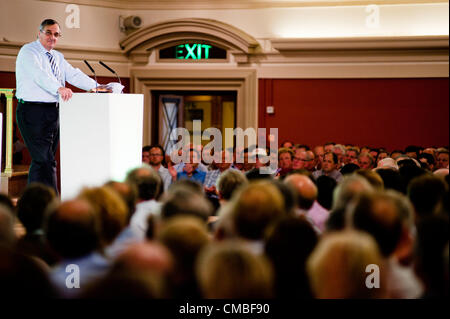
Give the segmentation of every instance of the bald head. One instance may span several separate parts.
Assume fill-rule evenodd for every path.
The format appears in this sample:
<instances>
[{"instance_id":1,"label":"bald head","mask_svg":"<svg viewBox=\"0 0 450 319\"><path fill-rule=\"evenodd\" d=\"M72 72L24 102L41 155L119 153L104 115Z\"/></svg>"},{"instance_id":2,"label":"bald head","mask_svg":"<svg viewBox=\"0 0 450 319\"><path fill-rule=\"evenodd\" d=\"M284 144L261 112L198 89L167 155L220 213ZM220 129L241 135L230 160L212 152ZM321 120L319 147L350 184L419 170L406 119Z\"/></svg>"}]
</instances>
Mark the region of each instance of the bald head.
<instances>
[{"instance_id":1,"label":"bald head","mask_svg":"<svg viewBox=\"0 0 450 319\"><path fill-rule=\"evenodd\" d=\"M61 203L58 209L54 213L56 217L60 220L65 222L72 223L82 224L89 223L94 217L94 213L91 206L87 201L79 199L75 199Z\"/></svg>"},{"instance_id":2,"label":"bald head","mask_svg":"<svg viewBox=\"0 0 450 319\"><path fill-rule=\"evenodd\" d=\"M317 197L318 191L316 186L308 176L298 174L294 174L289 176L285 179L285 183L289 185L294 189L297 196L297 205L302 209L310 209Z\"/></svg>"},{"instance_id":3,"label":"bald head","mask_svg":"<svg viewBox=\"0 0 450 319\"><path fill-rule=\"evenodd\" d=\"M76 258L84 256L98 248L99 238L99 218L91 206L87 201L80 199L76 199L61 203L60 205L51 205L48 210L46 225L46 232L48 241L55 251L64 258Z\"/></svg>"},{"instance_id":4,"label":"bald head","mask_svg":"<svg viewBox=\"0 0 450 319\"><path fill-rule=\"evenodd\" d=\"M132 245L123 252L116 260L116 267L134 271L155 271L159 273L167 273L172 269L173 263L173 258L167 248L160 244L152 242L145 242L141 243L137 243Z\"/></svg>"}]
</instances>

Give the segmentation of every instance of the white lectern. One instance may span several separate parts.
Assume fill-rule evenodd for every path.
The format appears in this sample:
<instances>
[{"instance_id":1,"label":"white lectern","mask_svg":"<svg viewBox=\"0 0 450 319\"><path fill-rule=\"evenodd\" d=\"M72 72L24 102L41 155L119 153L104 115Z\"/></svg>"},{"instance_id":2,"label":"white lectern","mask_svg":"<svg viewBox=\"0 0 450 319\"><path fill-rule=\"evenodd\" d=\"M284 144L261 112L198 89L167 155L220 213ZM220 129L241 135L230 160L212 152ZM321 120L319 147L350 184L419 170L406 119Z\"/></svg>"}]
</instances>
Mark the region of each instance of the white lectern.
<instances>
[{"instance_id":1,"label":"white lectern","mask_svg":"<svg viewBox=\"0 0 450 319\"><path fill-rule=\"evenodd\" d=\"M143 108L143 94L83 93L75 93L68 102L60 101L60 139L61 195L62 200L70 199L78 195L79 191L84 187L100 186L110 180L122 181L129 170L142 164Z\"/></svg>"}]
</instances>

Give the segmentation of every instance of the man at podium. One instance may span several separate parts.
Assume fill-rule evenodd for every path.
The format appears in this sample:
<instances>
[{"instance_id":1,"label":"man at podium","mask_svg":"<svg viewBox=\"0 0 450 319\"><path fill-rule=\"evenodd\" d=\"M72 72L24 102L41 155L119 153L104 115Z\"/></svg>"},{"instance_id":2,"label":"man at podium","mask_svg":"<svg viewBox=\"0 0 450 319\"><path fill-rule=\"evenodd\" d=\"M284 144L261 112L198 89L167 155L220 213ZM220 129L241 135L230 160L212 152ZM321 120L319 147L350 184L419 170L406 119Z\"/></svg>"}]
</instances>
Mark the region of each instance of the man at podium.
<instances>
[{"instance_id":1,"label":"man at podium","mask_svg":"<svg viewBox=\"0 0 450 319\"><path fill-rule=\"evenodd\" d=\"M56 165L55 156L59 140L59 97L66 101L72 97L72 89L64 87L66 81L79 88L87 91L95 89L98 84L79 69L73 67L65 60L63 54L53 49L61 35L59 23L52 19L46 19L40 25L36 41L26 44L20 49L16 62L16 96L18 100L18 105L16 113L17 122L24 141L30 153L32 159L27 183L38 182L51 186L57 191Z\"/></svg>"}]
</instances>

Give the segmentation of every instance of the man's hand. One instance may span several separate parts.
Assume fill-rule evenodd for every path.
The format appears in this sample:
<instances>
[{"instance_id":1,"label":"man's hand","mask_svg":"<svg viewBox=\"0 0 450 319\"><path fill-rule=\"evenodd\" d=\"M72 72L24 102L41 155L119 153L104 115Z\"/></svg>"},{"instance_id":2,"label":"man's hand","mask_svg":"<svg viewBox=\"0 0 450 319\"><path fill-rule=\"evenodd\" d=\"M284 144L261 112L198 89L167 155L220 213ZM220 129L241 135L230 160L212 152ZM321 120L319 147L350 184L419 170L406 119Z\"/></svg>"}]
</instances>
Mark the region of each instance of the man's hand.
<instances>
[{"instance_id":1,"label":"man's hand","mask_svg":"<svg viewBox=\"0 0 450 319\"><path fill-rule=\"evenodd\" d=\"M71 89L63 87L60 87L58 90L58 92L60 96L63 100L63 101L67 101L71 98L73 93Z\"/></svg>"}]
</instances>

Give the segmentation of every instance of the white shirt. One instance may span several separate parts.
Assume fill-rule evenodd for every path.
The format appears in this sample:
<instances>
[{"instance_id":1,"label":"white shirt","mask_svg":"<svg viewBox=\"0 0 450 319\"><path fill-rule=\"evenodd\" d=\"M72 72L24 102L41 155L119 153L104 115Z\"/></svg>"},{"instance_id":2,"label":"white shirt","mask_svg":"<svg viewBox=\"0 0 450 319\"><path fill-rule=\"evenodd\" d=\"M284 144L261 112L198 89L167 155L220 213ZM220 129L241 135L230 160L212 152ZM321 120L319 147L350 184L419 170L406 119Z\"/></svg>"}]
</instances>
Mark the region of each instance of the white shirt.
<instances>
[{"instance_id":1,"label":"white shirt","mask_svg":"<svg viewBox=\"0 0 450 319\"><path fill-rule=\"evenodd\" d=\"M25 101L32 102L58 102L59 98L57 91L61 86L51 69L49 59L45 52L50 52L53 56L59 68L62 79L77 87L87 91L96 87L95 81L83 73L80 69L72 67L64 58L63 54L55 50L47 51L42 45L39 40L23 45L20 50L16 60L16 97Z\"/></svg>"},{"instance_id":2,"label":"white shirt","mask_svg":"<svg viewBox=\"0 0 450 319\"><path fill-rule=\"evenodd\" d=\"M148 226L148 217L153 214L154 215L158 215L160 212L161 204L154 200L147 201L141 202L136 205L136 209L130 221L130 227L132 231L134 236L140 240L144 240L145 238Z\"/></svg>"},{"instance_id":3,"label":"white shirt","mask_svg":"<svg viewBox=\"0 0 450 319\"><path fill-rule=\"evenodd\" d=\"M172 182L172 177L170 174L170 173L167 168L166 168L161 165L159 166L158 172L160 176L163 181L164 185L164 191L167 191Z\"/></svg>"}]
</instances>

